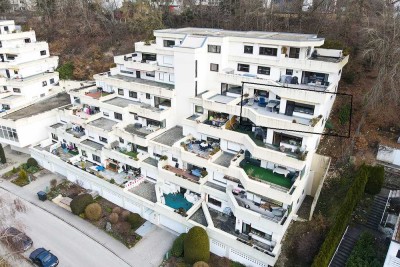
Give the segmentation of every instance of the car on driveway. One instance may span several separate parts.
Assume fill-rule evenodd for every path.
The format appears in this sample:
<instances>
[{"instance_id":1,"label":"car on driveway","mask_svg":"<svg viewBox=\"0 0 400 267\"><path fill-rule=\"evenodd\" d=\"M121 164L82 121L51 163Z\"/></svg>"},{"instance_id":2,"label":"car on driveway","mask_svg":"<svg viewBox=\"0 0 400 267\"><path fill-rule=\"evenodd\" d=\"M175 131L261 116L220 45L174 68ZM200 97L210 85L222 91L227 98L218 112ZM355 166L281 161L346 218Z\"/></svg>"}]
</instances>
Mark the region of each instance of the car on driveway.
<instances>
[{"instance_id":1,"label":"car on driveway","mask_svg":"<svg viewBox=\"0 0 400 267\"><path fill-rule=\"evenodd\" d=\"M26 235L26 234L19 230L13 227L9 227L1 231L2 241L4 243L12 249L12 250L20 252L25 251L32 247L33 243L32 239Z\"/></svg>"},{"instance_id":2,"label":"car on driveway","mask_svg":"<svg viewBox=\"0 0 400 267\"><path fill-rule=\"evenodd\" d=\"M59 263L59 261L57 257L48 250L47 250L44 248L38 248L31 253L29 257L31 261L35 263L37 266L44 267L54 267L58 265Z\"/></svg>"}]
</instances>

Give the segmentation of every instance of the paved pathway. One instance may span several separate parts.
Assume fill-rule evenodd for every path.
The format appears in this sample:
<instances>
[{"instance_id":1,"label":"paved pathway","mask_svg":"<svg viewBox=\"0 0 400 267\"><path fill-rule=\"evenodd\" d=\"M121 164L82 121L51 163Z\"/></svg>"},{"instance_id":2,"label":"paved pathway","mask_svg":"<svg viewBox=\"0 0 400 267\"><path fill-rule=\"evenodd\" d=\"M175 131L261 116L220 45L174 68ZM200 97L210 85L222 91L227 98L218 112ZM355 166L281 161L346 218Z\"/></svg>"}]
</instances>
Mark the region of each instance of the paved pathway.
<instances>
[{"instance_id":1,"label":"paved pathway","mask_svg":"<svg viewBox=\"0 0 400 267\"><path fill-rule=\"evenodd\" d=\"M165 254L171 247L176 235L166 230L159 227L151 227L147 226L146 234L142 239L134 248L130 249L126 248L123 244L111 237L105 232L49 201L42 202L38 200L36 193L50 184L50 180L54 178L60 180L62 177L52 173L40 177L35 181L25 187L21 188L9 182L0 179L0 188L20 197L29 202L35 207L53 216L47 216L46 220L42 221L42 231L46 229L47 220L51 220L53 224L62 224L65 229L75 229L80 233L78 240L71 240L70 234L64 234L62 230L53 234L62 234L62 238L57 241L65 245L65 251L69 246L73 246L72 241L79 247L80 239L84 240L89 239L96 242L96 249L87 249L86 256L90 258L103 253L102 251L106 250L108 255L114 255L114 258L120 259L119 264L111 264L114 266L136 266L140 267L155 266L159 266ZM84 265L85 266L111 266L112 265L101 265ZM99 246L104 248L100 250ZM75 265L76 266L84 266L82 265Z\"/></svg>"}]
</instances>

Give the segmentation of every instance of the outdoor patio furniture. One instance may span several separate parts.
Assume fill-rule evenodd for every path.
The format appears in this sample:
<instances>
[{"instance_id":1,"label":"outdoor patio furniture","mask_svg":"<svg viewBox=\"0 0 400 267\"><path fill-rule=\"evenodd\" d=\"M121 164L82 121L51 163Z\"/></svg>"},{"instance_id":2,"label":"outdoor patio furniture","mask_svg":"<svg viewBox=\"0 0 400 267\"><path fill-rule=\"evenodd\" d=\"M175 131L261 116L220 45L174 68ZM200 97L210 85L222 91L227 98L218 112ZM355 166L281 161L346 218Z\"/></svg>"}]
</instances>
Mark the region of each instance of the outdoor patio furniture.
<instances>
[{"instance_id":1,"label":"outdoor patio furniture","mask_svg":"<svg viewBox=\"0 0 400 267\"><path fill-rule=\"evenodd\" d=\"M98 171L103 171L106 169L102 166L97 166L94 168Z\"/></svg>"},{"instance_id":2,"label":"outdoor patio furniture","mask_svg":"<svg viewBox=\"0 0 400 267\"><path fill-rule=\"evenodd\" d=\"M264 97L260 97L260 99L258 103L258 106L262 107L266 107L267 104Z\"/></svg>"},{"instance_id":3,"label":"outdoor patio furniture","mask_svg":"<svg viewBox=\"0 0 400 267\"><path fill-rule=\"evenodd\" d=\"M253 106L254 104L254 98L250 98L252 99L249 99L247 105L249 106Z\"/></svg>"},{"instance_id":4,"label":"outdoor patio furniture","mask_svg":"<svg viewBox=\"0 0 400 267\"><path fill-rule=\"evenodd\" d=\"M191 169L191 174L197 177L200 177L201 175L201 171L198 169L193 169L192 171Z\"/></svg>"},{"instance_id":5,"label":"outdoor patio furniture","mask_svg":"<svg viewBox=\"0 0 400 267\"><path fill-rule=\"evenodd\" d=\"M276 173L284 175L286 178L287 176L290 172L289 170L282 168L278 167L273 169L273 173Z\"/></svg>"}]
</instances>

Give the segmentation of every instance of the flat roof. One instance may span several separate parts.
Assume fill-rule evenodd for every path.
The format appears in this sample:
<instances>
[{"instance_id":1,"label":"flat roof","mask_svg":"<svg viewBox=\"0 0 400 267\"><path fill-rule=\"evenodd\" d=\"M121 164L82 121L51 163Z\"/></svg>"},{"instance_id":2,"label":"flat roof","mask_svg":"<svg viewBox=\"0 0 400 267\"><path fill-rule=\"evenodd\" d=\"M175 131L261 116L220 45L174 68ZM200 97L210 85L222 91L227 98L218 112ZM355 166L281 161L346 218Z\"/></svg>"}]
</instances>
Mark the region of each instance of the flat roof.
<instances>
[{"instance_id":1,"label":"flat roof","mask_svg":"<svg viewBox=\"0 0 400 267\"><path fill-rule=\"evenodd\" d=\"M204 28L195 28L187 27L189 28L165 29L159 30L155 30L155 33L162 33L181 34L196 35L216 37L229 37L252 38L275 40L298 41L320 41L325 38L318 38L316 34L287 33L283 32L273 32L251 31L233 31L220 29Z\"/></svg>"},{"instance_id":2,"label":"flat roof","mask_svg":"<svg viewBox=\"0 0 400 267\"><path fill-rule=\"evenodd\" d=\"M101 150L104 145L93 141L89 139L87 139L83 141L80 143L91 147L97 150Z\"/></svg>"},{"instance_id":3,"label":"flat roof","mask_svg":"<svg viewBox=\"0 0 400 267\"><path fill-rule=\"evenodd\" d=\"M164 88L168 90L172 90L176 87L174 85L165 83L157 82L149 80L138 78L126 76L118 74L114 75L111 75L110 77L122 80L128 82L133 82L151 86L159 87Z\"/></svg>"},{"instance_id":4,"label":"flat roof","mask_svg":"<svg viewBox=\"0 0 400 267\"><path fill-rule=\"evenodd\" d=\"M135 101L120 97L115 97L109 100L104 101L104 103L110 104L116 106L123 108L124 108L131 104L135 104Z\"/></svg>"},{"instance_id":5,"label":"flat roof","mask_svg":"<svg viewBox=\"0 0 400 267\"><path fill-rule=\"evenodd\" d=\"M118 122L102 117L100 118L95 120L88 123L88 125L89 125L106 130L107 131L111 131L113 126L118 123Z\"/></svg>"},{"instance_id":6,"label":"flat roof","mask_svg":"<svg viewBox=\"0 0 400 267\"><path fill-rule=\"evenodd\" d=\"M42 113L47 112L60 107L65 106L71 103L70 97L68 93L59 93L51 97L47 98L25 107L7 114L0 118L4 119L17 120L24 118L31 117Z\"/></svg>"},{"instance_id":7,"label":"flat roof","mask_svg":"<svg viewBox=\"0 0 400 267\"><path fill-rule=\"evenodd\" d=\"M176 142L184 137L183 132L183 128L179 126L176 126L172 128L161 134L153 139L153 141L169 146L171 146Z\"/></svg>"},{"instance_id":8,"label":"flat roof","mask_svg":"<svg viewBox=\"0 0 400 267\"><path fill-rule=\"evenodd\" d=\"M217 94L218 95L214 95L208 99L214 101L218 103L226 104L236 99L237 98L233 97Z\"/></svg>"}]
</instances>

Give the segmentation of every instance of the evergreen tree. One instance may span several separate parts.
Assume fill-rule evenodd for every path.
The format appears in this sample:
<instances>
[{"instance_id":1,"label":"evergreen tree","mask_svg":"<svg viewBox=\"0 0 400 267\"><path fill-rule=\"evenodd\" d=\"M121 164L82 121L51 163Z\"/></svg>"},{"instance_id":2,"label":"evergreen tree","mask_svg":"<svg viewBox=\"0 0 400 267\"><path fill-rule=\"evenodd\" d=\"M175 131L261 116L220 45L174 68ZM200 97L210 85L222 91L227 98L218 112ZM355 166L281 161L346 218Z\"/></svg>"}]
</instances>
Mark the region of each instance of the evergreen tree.
<instances>
[{"instance_id":1,"label":"evergreen tree","mask_svg":"<svg viewBox=\"0 0 400 267\"><path fill-rule=\"evenodd\" d=\"M2 144L0 144L0 162L3 164L7 163L6 162L6 158L4 150L2 146Z\"/></svg>"}]
</instances>

